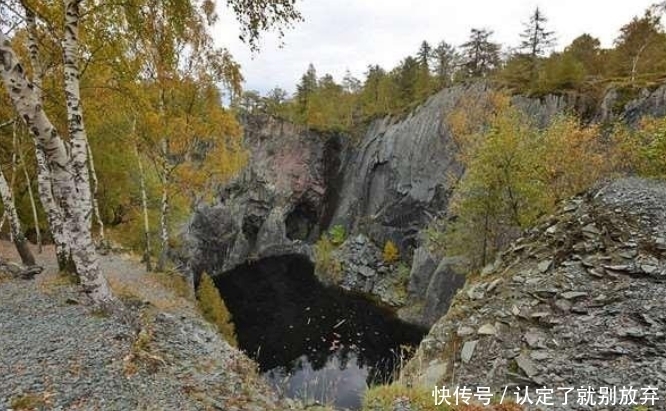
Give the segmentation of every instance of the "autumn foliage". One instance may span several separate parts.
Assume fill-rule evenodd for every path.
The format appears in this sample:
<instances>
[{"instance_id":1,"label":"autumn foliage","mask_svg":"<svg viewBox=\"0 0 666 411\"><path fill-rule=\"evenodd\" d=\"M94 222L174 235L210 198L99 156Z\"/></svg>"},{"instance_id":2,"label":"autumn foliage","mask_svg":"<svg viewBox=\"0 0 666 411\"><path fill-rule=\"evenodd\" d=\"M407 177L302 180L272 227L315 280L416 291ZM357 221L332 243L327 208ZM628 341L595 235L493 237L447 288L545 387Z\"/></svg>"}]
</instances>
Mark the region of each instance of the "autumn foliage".
<instances>
[{"instance_id":1,"label":"autumn foliage","mask_svg":"<svg viewBox=\"0 0 666 411\"><path fill-rule=\"evenodd\" d=\"M604 144L599 126L582 126L577 118L565 115L556 116L546 128L540 128L523 112L510 104L510 99L496 96L487 101L492 109L476 119L485 119L486 124L471 121L467 116L470 107L464 103L450 115L451 130L459 147L459 159L467 171L458 185L450 210L458 218L448 230L442 243L447 245L447 254L467 255L474 266L486 265L495 252L503 247L523 229L533 225L540 216L551 213L559 202L587 188L613 171L613 163L609 159L610 147Z\"/></svg>"},{"instance_id":2,"label":"autumn foliage","mask_svg":"<svg viewBox=\"0 0 666 411\"><path fill-rule=\"evenodd\" d=\"M212 279L208 274L204 273L201 278L197 293L198 306L204 318L216 327L218 331L231 345L236 346L238 345L236 338L235 329L234 325L232 321L232 317Z\"/></svg>"},{"instance_id":3,"label":"autumn foliage","mask_svg":"<svg viewBox=\"0 0 666 411\"><path fill-rule=\"evenodd\" d=\"M392 263L397 262L400 256L399 250L395 244L390 240L385 243L383 250L382 256L385 263Z\"/></svg>"}]
</instances>

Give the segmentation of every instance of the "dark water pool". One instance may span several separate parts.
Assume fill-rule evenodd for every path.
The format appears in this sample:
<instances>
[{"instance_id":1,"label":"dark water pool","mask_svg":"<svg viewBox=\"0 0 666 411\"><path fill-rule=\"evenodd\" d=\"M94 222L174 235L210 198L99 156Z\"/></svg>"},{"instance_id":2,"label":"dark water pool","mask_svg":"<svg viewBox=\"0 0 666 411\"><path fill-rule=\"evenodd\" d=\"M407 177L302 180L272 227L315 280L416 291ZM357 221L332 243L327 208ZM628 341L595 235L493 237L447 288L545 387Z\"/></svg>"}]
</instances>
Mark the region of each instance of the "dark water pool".
<instances>
[{"instance_id":1,"label":"dark water pool","mask_svg":"<svg viewBox=\"0 0 666 411\"><path fill-rule=\"evenodd\" d=\"M233 317L240 347L257 360L265 376L284 396L329 404L341 409L359 409L363 392L369 384L390 381L392 375L408 357L410 352L420 341L428 330L399 321L387 310L374 305L365 298L322 286L314 277L312 264L299 256L283 256L264 260L242 266L217 278L216 283Z\"/></svg>"}]
</instances>

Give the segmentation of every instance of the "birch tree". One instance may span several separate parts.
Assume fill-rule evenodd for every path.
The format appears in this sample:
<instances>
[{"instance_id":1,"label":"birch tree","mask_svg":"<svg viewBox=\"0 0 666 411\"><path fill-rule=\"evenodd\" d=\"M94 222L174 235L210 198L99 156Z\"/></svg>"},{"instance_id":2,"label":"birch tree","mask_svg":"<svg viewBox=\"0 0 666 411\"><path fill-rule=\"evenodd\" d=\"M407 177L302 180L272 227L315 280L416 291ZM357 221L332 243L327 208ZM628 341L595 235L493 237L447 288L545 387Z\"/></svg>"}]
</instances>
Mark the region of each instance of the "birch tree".
<instances>
[{"instance_id":1,"label":"birch tree","mask_svg":"<svg viewBox=\"0 0 666 411\"><path fill-rule=\"evenodd\" d=\"M19 217L17 212L14 200L14 196L2 170L0 168L0 195L5 212L8 218L13 242L20 257L23 264L29 266L35 265L35 260L28 246L28 243L21 228Z\"/></svg>"},{"instance_id":2,"label":"birch tree","mask_svg":"<svg viewBox=\"0 0 666 411\"><path fill-rule=\"evenodd\" d=\"M620 29L620 35L615 41L616 47L614 51L618 74L629 76L633 83L640 74L653 74L662 72L666 66L664 62L666 55L666 35L661 24L660 15L656 13L656 9L648 9L643 17L634 19Z\"/></svg>"},{"instance_id":3,"label":"birch tree","mask_svg":"<svg viewBox=\"0 0 666 411\"><path fill-rule=\"evenodd\" d=\"M38 253L42 253L42 239L41 232L35 199L32 188L32 182L26 166L20 139L18 132L18 123L21 121L17 117L12 124L12 133L13 171L12 180L14 180L18 171L18 167L20 167L26 182L27 190L32 213L34 227L36 235L36 239L38 247ZM10 188L14 188L12 183Z\"/></svg>"},{"instance_id":4,"label":"birch tree","mask_svg":"<svg viewBox=\"0 0 666 411\"><path fill-rule=\"evenodd\" d=\"M129 85L151 86L161 91L156 110L161 120L164 132L160 138L164 164L180 164L170 152L182 143L168 134L167 112L175 110L168 107L165 92L179 81L204 78L207 85L222 81L235 93L239 92L242 78L238 66L225 50L215 49L207 27L215 21L216 2L211 0L182 1L130 0L119 3L94 0L60 0L56 2L39 2L28 0L11 0L0 3L3 24L7 15L14 19L8 26L15 32L12 37L5 31L0 31L0 77L16 111L33 137L38 168L38 192L54 237L61 267L72 261L84 288L97 303L113 299L108 285L100 270L91 230L93 214L100 224L100 236L103 236L103 221L96 198L98 181L84 119L80 80L87 69L119 71L123 74L115 79ZM279 33L292 22L300 18L292 0L226 0L227 4L240 22L243 39L254 49L261 32L277 28ZM50 72L40 59L43 55L39 48L45 41L55 45L49 52L57 51L61 55L51 60L58 67ZM56 84L55 97L64 94L64 100L54 104L42 97L42 78L48 72L49 84ZM164 176L163 226L168 226L171 173ZM186 116L177 117L176 130L184 129L198 141L200 132ZM31 67L22 66L11 40L24 41ZM80 39L81 6L90 22ZM58 127L63 123L57 114L60 107L65 109L66 127ZM54 78L62 70L62 87ZM25 26L26 38L16 35L16 26L20 34ZM134 66L126 70L125 61Z\"/></svg>"},{"instance_id":5,"label":"birch tree","mask_svg":"<svg viewBox=\"0 0 666 411\"><path fill-rule=\"evenodd\" d=\"M76 269L72 260L71 247L68 232L69 227L65 222L61 204L57 203L52 182L51 169L42 145L39 139L35 139L35 155L37 162L37 184L40 201L45 212L55 247L56 255L60 271L74 273ZM46 71L40 56L39 37L35 12L27 2L21 1L24 10L27 34L27 47L30 64L33 72L32 87L34 98L39 105L43 107L43 78Z\"/></svg>"},{"instance_id":6,"label":"birch tree","mask_svg":"<svg viewBox=\"0 0 666 411\"><path fill-rule=\"evenodd\" d=\"M236 94L240 94L240 72L238 64L234 62L227 50L214 48L212 39L207 31L207 25L215 20L214 9L197 9L194 4L186 4L177 8L154 0L149 2L150 7L130 7L126 9L129 23L135 36L133 54L140 57L147 85L142 91L150 96L148 113L141 125L141 133L149 143L145 145L148 154L152 159L162 186L160 213L160 255L155 269L163 272L167 261L171 239L170 232L172 191L176 172L188 159L201 138L193 111L210 85L222 81Z\"/></svg>"},{"instance_id":7,"label":"birch tree","mask_svg":"<svg viewBox=\"0 0 666 411\"><path fill-rule=\"evenodd\" d=\"M33 84L26 78L26 71L18 59L6 34L0 30L0 76L15 109L26 125L35 139L35 144L43 150L46 162L51 172L51 180L55 201L62 207L62 224L68 226L69 230L64 240L71 245L71 255L83 287L95 302L102 303L113 298L107 282L101 272L90 230L90 218L91 204L88 171L86 163L87 155L87 147L78 87L77 47L78 37L78 0L65 0L65 9L67 13L65 24L66 35L63 44L66 72L65 79L69 129L71 136L71 154L67 149L64 141L45 112Z\"/></svg>"}]
</instances>

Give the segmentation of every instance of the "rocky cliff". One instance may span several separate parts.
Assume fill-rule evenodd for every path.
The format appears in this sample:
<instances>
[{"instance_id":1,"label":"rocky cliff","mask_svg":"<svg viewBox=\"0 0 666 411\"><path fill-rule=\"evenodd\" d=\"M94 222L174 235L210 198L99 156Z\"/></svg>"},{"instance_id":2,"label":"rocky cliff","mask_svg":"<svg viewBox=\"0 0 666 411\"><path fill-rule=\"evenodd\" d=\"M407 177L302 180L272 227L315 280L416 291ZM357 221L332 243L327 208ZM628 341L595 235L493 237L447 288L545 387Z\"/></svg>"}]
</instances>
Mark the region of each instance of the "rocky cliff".
<instances>
[{"instance_id":1,"label":"rocky cliff","mask_svg":"<svg viewBox=\"0 0 666 411\"><path fill-rule=\"evenodd\" d=\"M216 202L209 206L203 206L196 210L188 228L188 260L195 273L206 271L212 274L219 274L251 260L278 255L297 254L313 259L311 245L317 239L325 222L330 205L335 202L329 198L335 193L336 180L340 173L340 157L346 143L345 138L335 134L325 135L269 117L253 117L244 119L245 133L245 145L249 151L250 157L248 164L237 179L221 189Z\"/></svg>"},{"instance_id":2,"label":"rocky cliff","mask_svg":"<svg viewBox=\"0 0 666 411\"><path fill-rule=\"evenodd\" d=\"M236 180L222 189L215 203L198 209L193 216L188 232L188 257L195 274L205 270L213 274L220 274L248 261L279 255L298 254L314 260L313 244L321 233L337 225L345 229L347 241L336 255L341 272L335 281L345 288L375 295L388 304L400 306L411 300L418 309L413 319L430 325L446 312L450 297L465 280L456 270L457 262L438 260L421 247L422 231L433 218L446 212L454 181L464 172L456 160L456 149L446 122L447 117L462 99L482 100L490 95L485 84L455 86L437 93L416 110L402 118L388 117L374 121L358 141L340 134L315 132L268 117L253 117L244 119L245 143L250 153L249 164ZM635 92L628 97L626 92L610 90L599 106L581 101L579 97L564 95L539 98L514 97L514 103L541 124L546 124L556 114L569 110L576 110L589 119L600 121L623 120L634 124L642 115L666 115L666 85L657 89ZM404 267L382 262L381 249L388 240L398 245L403 264L408 265L405 292L396 294L395 286L405 282Z\"/></svg>"},{"instance_id":3,"label":"rocky cliff","mask_svg":"<svg viewBox=\"0 0 666 411\"><path fill-rule=\"evenodd\" d=\"M596 388L609 386L662 387L666 381L664 354L666 347L665 333L666 305L664 301L666 270L666 183L626 178L596 189L563 205L559 212L515 242L479 277L471 279L456 295L448 313L435 324L408 368L407 374L412 380L431 388L436 384L479 386L491 386L497 391L509 385L512 397L516 386L578 387L582 385ZM572 404L548 409L578 409Z\"/></svg>"}]
</instances>

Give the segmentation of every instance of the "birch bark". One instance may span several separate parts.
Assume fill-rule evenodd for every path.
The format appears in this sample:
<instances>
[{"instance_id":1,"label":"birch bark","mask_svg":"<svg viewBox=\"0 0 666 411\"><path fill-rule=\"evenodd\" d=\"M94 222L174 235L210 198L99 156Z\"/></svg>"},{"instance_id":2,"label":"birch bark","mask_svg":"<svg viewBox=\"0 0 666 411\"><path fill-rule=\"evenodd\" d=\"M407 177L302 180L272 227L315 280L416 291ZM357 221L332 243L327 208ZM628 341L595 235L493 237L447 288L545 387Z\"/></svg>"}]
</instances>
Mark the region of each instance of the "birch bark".
<instances>
[{"instance_id":1,"label":"birch bark","mask_svg":"<svg viewBox=\"0 0 666 411\"><path fill-rule=\"evenodd\" d=\"M68 196L71 226L70 235L72 247L72 255L81 283L96 301L101 301L111 299L111 293L107 282L100 269L97 255L91 232L92 202L88 164L88 147L80 96L78 57L79 36L79 8L80 0L65 0L65 26L63 43L64 77L69 137L71 144L71 168L74 190L70 191Z\"/></svg>"},{"instance_id":2,"label":"birch bark","mask_svg":"<svg viewBox=\"0 0 666 411\"><path fill-rule=\"evenodd\" d=\"M144 260L148 272L152 271L152 266L151 261L152 251L150 237L150 227L148 209L148 200L143 163L141 157L138 146L138 144L135 139L134 149L135 147L135 152L139 169L139 177L144 224L144 239L145 243ZM132 130L133 138L136 139L136 120L134 120L132 124Z\"/></svg>"},{"instance_id":3,"label":"birch bark","mask_svg":"<svg viewBox=\"0 0 666 411\"><path fill-rule=\"evenodd\" d=\"M71 249L68 240L69 236L67 232L68 227L64 223L64 217L61 205L55 200L50 167L45 155L43 146L37 141L35 145L35 154L37 161L37 180L38 194L47 218L48 224L54 241L59 268L61 272L75 273L75 268L71 256ZM29 58L34 72L33 91L37 102L42 106L42 79L44 72L39 55L39 49L37 41L37 32L35 14L27 4L23 2L26 18Z\"/></svg>"},{"instance_id":4,"label":"birch bark","mask_svg":"<svg viewBox=\"0 0 666 411\"><path fill-rule=\"evenodd\" d=\"M31 179L27 171L21 147L17 137L17 123L19 120L17 119L13 127L13 135L14 145L13 149L17 157L25 179L26 179L27 188L32 212L33 222L35 228L38 252L40 255L42 251L42 241L41 230L39 226L39 220L33 192Z\"/></svg>"},{"instance_id":5,"label":"birch bark","mask_svg":"<svg viewBox=\"0 0 666 411\"><path fill-rule=\"evenodd\" d=\"M73 259L83 287L95 302L102 303L113 298L107 282L100 270L90 231L90 189L86 175L78 175L81 171L81 151L83 155L83 163L85 167L85 141L83 145L79 140L73 139L71 164L64 142L44 111L41 102L34 93L35 86L27 80L25 72L12 48L8 38L0 30L0 76L15 108L35 139L35 143L42 148L48 164L50 168L55 201L60 205L63 212L63 220L70 228L65 239L71 246ZM65 53L69 55L76 51L76 41L78 34L78 10L71 16L68 9L67 26L66 49ZM73 114L69 114L72 129L82 128L81 110L76 110ZM67 94L76 91L70 83ZM68 95L68 106L76 101L70 101ZM75 73L69 72L67 77L72 80L70 76Z\"/></svg>"},{"instance_id":6,"label":"birch bark","mask_svg":"<svg viewBox=\"0 0 666 411\"><path fill-rule=\"evenodd\" d=\"M28 243L21 229L20 221L15 206L13 194L2 170L0 170L0 197L7 215L12 235L12 239L23 264L27 266L34 266L35 262L34 257L28 246Z\"/></svg>"},{"instance_id":7,"label":"birch bark","mask_svg":"<svg viewBox=\"0 0 666 411\"><path fill-rule=\"evenodd\" d=\"M161 250L157 265L157 271L164 271L168 257L169 247L169 231L168 226L170 206L169 205L169 193L168 189L169 179L168 174L163 177L163 188L161 206L160 226L161 230Z\"/></svg>"}]
</instances>

